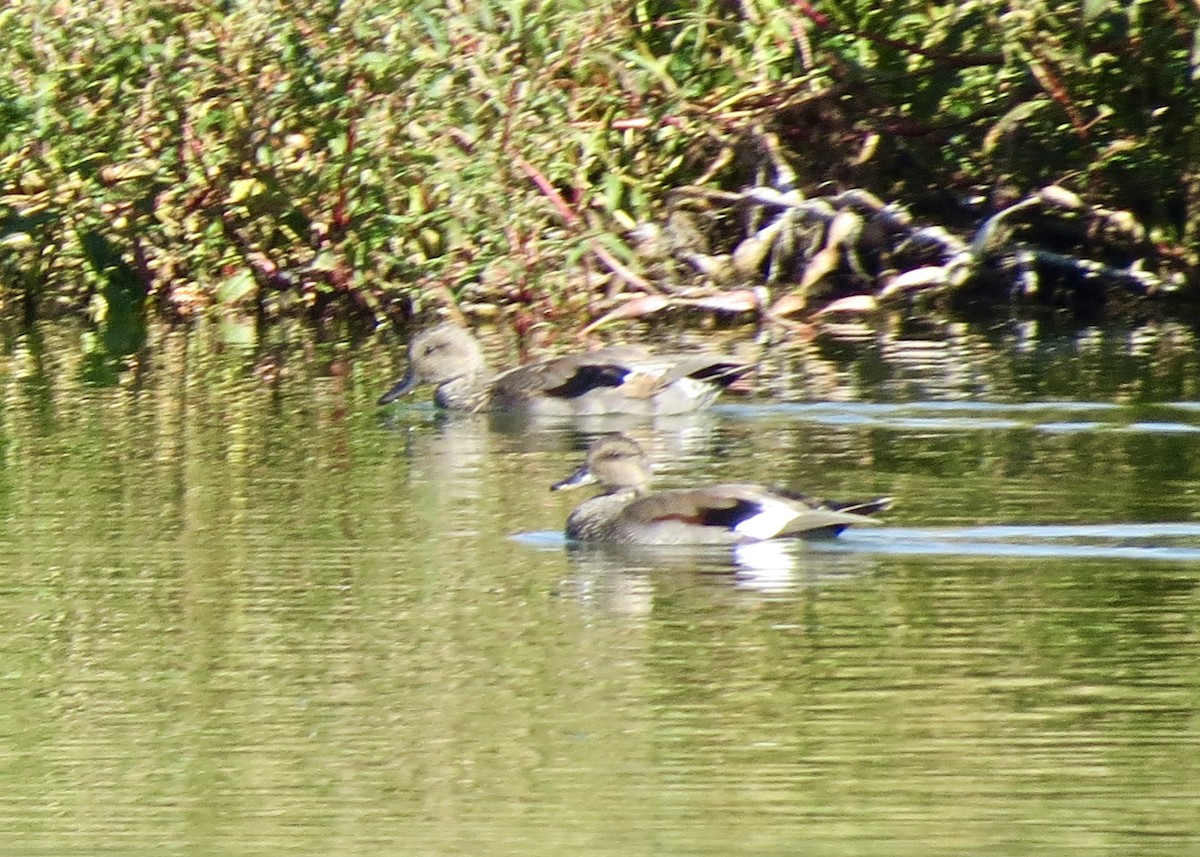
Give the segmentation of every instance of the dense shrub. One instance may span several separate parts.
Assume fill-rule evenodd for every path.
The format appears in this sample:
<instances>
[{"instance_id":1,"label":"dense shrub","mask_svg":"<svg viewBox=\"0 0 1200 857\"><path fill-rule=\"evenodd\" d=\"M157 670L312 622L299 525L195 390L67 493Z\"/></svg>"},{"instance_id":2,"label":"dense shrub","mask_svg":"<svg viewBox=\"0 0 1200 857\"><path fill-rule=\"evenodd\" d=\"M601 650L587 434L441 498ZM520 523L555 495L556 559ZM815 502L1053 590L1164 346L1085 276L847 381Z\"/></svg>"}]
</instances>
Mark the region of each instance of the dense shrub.
<instances>
[{"instance_id":1,"label":"dense shrub","mask_svg":"<svg viewBox=\"0 0 1200 857\"><path fill-rule=\"evenodd\" d=\"M832 180L952 216L960 199L1059 182L1095 201L1133 209L1164 242L1195 250L1200 202L1200 150L1193 42L1200 14L1179 0L970 0L966 2L810 0L588 2L381 0L184 4L122 0L17 0L0 13L0 233L5 292L32 313L88 306L100 314L151 306L182 315L210 306L247 304L265 313L347 311L379 318L443 299L517 303L539 316L571 311L587 297L588 274L638 267L621 238L623 228L653 216L667 189L690 182L739 187L765 178L746 136L771 131L805 189Z\"/></svg>"}]
</instances>

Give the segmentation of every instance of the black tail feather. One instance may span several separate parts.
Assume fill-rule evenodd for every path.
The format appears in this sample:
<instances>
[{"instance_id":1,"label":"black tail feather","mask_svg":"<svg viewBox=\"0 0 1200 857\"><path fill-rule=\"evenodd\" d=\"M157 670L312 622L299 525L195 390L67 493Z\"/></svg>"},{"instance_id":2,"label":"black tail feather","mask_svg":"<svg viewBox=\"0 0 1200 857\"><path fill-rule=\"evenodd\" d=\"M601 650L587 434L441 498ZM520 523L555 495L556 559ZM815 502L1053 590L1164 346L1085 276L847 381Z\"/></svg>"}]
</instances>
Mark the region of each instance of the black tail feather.
<instances>
[{"instance_id":1,"label":"black tail feather","mask_svg":"<svg viewBox=\"0 0 1200 857\"><path fill-rule=\"evenodd\" d=\"M861 515L870 515L890 509L894 501L893 497L880 497L862 501L842 501L818 498L785 488L771 488L773 492L816 508L820 508Z\"/></svg>"}]
</instances>

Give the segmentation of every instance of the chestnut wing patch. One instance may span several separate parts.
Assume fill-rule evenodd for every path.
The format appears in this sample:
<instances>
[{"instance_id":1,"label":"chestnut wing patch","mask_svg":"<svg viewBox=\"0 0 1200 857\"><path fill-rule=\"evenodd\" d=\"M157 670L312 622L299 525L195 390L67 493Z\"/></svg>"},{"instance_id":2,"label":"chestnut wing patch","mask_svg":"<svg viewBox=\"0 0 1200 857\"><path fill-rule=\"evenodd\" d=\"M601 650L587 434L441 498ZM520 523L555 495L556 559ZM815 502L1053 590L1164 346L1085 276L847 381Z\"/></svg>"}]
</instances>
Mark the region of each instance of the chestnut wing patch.
<instances>
[{"instance_id":1,"label":"chestnut wing patch","mask_svg":"<svg viewBox=\"0 0 1200 857\"><path fill-rule=\"evenodd\" d=\"M647 523L673 521L700 526L716 527L731 530L762 511L762 505L754 501L734 497L710 495L703 491L680 491L654 494L637 501L627 508L626 515L640 522Z\"/></svg>"}]
</instances>

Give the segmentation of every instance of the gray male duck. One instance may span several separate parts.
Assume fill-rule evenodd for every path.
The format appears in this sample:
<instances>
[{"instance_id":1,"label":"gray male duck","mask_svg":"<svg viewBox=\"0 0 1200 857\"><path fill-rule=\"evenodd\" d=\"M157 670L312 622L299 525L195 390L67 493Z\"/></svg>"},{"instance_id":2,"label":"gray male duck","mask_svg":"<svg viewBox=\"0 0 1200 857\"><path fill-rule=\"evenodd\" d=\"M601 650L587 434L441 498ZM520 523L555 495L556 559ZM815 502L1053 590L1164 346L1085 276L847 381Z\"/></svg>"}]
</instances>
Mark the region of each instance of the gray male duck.
<instances>
[{"instance_id":1,"label":"gray male duck","mask_svg":"<svg viewBox=\"0 0 1200 857\"><path fill-rule=\"evenodd\" d=\"M390 403L423 383L436 384L435 403L444 408L463 411L508 411L551 416L589 416L609 414L660 416L687 413L707 408L726 387L753 367L730 358L706 354L656 355L640 345L622 345L530 363L496 375L489 366L480 343L465 327L445 322L415 335L408 347L409 364L405 376L378 400L381 405Z\"/></svg>"},{"instance_id":2,"label":"gray male duck","mask_svg":"<svg viewBox=\"0 0 1200 857\"><path fill-rule=\"evenodd\" d=\"M889 508L891 498L879 498L861 503L842 503L816 500L793 492L751 484L730 483L675 490L649 492L650 466L640 446L624 434L602 436L590 446L585 463L571 476L551 487L555 491L599 481L605 492L583 502L569 514L565 531L568 539L632 545L678 545L731 544L787 537L834 536L850 525L878 525L866 515Z\"/></svg>"}]
</instances>

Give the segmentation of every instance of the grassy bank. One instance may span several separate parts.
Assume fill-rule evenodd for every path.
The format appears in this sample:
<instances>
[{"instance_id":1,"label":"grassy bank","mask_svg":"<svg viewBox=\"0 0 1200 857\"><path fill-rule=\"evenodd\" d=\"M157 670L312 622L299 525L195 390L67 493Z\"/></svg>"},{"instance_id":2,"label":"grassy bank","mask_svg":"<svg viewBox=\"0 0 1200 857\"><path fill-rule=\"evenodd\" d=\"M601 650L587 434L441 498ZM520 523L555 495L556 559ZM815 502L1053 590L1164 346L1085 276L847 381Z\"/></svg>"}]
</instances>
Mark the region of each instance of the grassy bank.
<instances>
[{"instance_id":1,"label":"grassy bank","mask_svg":"<svg viewBox=\"0 0 1200 857\"><path fill-rule=\"evenodd\" d=\"M0 57L0 255L6 304L28 316L85 309L101 317L187 316L221 306L251 306L265 318L289 313L385 320L444 302L513 309L520 319L585 318L594 295L636 283L645 268L626 236L631 225L659 217L668 190L685 184L737 190L763 181L763 164L747 140L773 139L801 189L862 187L939 222L955 223L966 197L1004 197L1056 182L1094 203L1133 211L1164 255L1190 268L1200 239L1200 106L1191 51L1200 13L1182 0L930 3L923 0L759 0L755 2L378 2L229 2L204 5L111 0L59 3L23 0L0 11L0 32L8 49Z\"/></svg>"}]
</instances>

